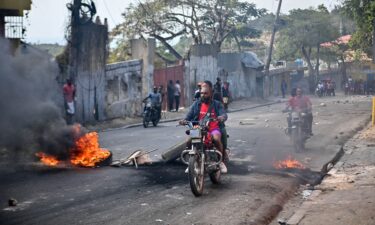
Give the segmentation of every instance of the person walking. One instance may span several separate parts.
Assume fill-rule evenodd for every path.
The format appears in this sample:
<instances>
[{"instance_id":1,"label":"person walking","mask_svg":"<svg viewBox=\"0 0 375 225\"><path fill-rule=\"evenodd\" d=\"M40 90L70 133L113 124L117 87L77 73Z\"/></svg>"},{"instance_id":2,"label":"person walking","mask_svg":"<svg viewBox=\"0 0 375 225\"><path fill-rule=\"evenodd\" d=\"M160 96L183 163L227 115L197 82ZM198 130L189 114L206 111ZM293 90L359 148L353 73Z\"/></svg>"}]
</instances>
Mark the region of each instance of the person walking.
<instances>
[{"instance_id":1,"label":"person walking","mask_svg":"<svg viewBox=\"0 0 375 225\"><path fill-rule=\"evenodd\" d=\"M75 112L75 107L74 103L76 92L76 90L71 78L67 78L66 82L63 87L64 104L65 108L66 116L66 121L68 125L70 125L74 123L73 119Z\"/></svg>"},{"instance_id":2,"label":"person walking","mask_svg":"<svg viewBox=\"0 0 375 225\"><path fill-rule=\"evenodd\" d=\"M177 80L175 86L174 94L176 107L176 112L178 112L180 100L181 90L180 82L181 81Z\"/></svg>"},{"instance_id":3,"label":"person walking","mask_svg":"<svg viewBox=\"0 0 375 225\"><path fill-rule=\"evenodd\" d=\"M169 80L169 82L167 86L167 90L168 104L168 111L172 111L173 106L174 102L174 98L175 88L172 80Z\"/></svg>"},{"instance_id":4,"label":"person walking","mask_svg":"<svg viewBox=\"0 0 375 225\"><path fill-rule=\"evenodd\" d=\"M287 88L288 86L286 81L284 80L286 79L283 79L281 85L282 98L285 98L286 92L287 92Z\"/></svg>"}]
</instances>

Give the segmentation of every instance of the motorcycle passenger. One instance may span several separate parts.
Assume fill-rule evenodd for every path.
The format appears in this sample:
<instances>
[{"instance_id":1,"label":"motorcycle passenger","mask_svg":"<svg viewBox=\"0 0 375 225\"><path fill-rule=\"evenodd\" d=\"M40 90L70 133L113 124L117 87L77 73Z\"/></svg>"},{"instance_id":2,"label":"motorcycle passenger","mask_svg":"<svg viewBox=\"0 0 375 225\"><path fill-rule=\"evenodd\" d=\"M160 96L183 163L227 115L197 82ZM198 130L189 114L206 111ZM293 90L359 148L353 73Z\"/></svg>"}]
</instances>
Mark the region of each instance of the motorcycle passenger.
<instances>
[{"instance_id":1,"label":"motorcycle passenger","mask_svg":"<svg viewBox=\"0 0 375 225\"><path fill-rule=\"evenodd\" d=\"M297 87L296 92L296 96L290 98L287 104L287 109L290 108L294 111L306 113L305 120L307 126L307 130L308 132L311 136L313 135L312 130L313 115L312 112L312 104L308 96L303 95L302 89ZM288 126L290 127L290 120L288 117Z\"/></svg>"},{"instance_id":2,"label":"motorcycle passenger","mask_svg":"<svg viewBox=\"0 0 375 225\"><path fill-rule=\"evenodd\" d=\"M153 88L153 92L148 95L143 101L144 102L148 99L150 99L152 107L156 109L158 113L159 118L160 120L161 110L161 102L162 100L161 95L158 91L158 89L155 85ZM145 111L145 108L144 109Z\"/></svg>"},{"instance_id":3,"label":"motorcycle passenger","mask_svg":"<svg viewBox=\"0 0 375 225\"><path fill-rule=\"evenodd\" d=\"M209 81L205 81L201 88L201 95L200 99L194 102L184 120L179 121L180 125L186 124L186 121L200 121L210 119L214 119L218 120L209 123L209 128L208 132L213 138L213 143L218 150L223 154L223 159L227 158L223 143L227 139L224 136L222 141L222 136L222 135L226 136L224 121L228 120L227 119L227 115L223 106L222 103L213 99L213 92L212 83ZM227 173L227 168L224 162L221 162L219 166L221 173ZM188 142L188 146L191 146L191 138Z\"/></svg>"}]
</instances>

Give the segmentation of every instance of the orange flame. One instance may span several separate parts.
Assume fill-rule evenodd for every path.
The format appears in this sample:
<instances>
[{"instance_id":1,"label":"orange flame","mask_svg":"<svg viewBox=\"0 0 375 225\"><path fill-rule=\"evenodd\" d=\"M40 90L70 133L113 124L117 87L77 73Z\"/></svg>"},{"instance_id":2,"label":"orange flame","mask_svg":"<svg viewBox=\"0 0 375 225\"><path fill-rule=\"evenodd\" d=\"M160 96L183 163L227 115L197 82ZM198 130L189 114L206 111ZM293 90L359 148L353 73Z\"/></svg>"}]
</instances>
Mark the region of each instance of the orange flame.
<instances>
[{"instance_id":1,"label":"orange flame","mask_svg":"<svg viewBox=\"0 0 375 225\"><path fill-rule=\"evenodd\" d=\"M289 157L285 160L278 161L274 163L273 164L274 168L278 169L293 168L301 169L305 169L305 166L298 161L294 159L290 156L287 156Z\"/></svg>"},{"instance_id":2,"label":"orange flame","mask_svg":"<svg viewBox=\"0 0 375 225\"><path fill-rule=\"evenodd\" d=\"M78 139L75 143L75 148L71 149L70 156L70 160L71 164L78 166L89 167L93 167L98 163L106 159L110 156L110 152L108 150L100 148L98 140L98 135L96 132L92 132L84 135Z\"/></svg>"},{"instance_id":3,"label":"orange flame","mask_svg":"<svg viewBox=\"0 0 375 225\"><path fill-rule=\"evenodd\" d=\"M38 152L34 154L38 157L39 157L41 162L46 165L51 166L56 166L59 162L59 161L56 157L48 155L42 152Z\"/></svg>"}]
</instances>

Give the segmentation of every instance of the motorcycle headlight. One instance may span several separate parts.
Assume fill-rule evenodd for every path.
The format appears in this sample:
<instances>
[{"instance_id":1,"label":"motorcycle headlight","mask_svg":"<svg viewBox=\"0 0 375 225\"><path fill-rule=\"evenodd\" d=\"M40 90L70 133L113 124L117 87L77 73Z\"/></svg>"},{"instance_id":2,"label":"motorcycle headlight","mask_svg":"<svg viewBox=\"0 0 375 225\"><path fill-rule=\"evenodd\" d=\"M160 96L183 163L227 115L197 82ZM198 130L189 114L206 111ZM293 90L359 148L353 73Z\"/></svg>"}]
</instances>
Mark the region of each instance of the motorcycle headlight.
<instances>
[{"instance_id":1,"label":"motorcycle headlight","mask_svg":"<svg viewBox=\"0 0 375 225\"><path fill-rule=\"evenodd\" d=\"M193 138L200 138L201 136L201 130L199 129L191 129L190 132L190 137Z\"/></svg>"},{"instance_id":2,"label":"motorcycle headlight","mask_svg":"<svg viewBox=\"0 0 375 225\"><path fill-rule=\"evenodd\" d=\"M151 107L151 105L152 107L151 102L147 102L146 105L146 107Z\"/></svg>"},{"instance_id":3,"label":"motorcycle headlight","mask_svg":"<svg viewBox=\"0 0 375 225\"><path fill-rule=\"evenodd\" d=\"M292 112L292 118L299 118L299 113L297 112Z\"/></svg>"}]
</instances>

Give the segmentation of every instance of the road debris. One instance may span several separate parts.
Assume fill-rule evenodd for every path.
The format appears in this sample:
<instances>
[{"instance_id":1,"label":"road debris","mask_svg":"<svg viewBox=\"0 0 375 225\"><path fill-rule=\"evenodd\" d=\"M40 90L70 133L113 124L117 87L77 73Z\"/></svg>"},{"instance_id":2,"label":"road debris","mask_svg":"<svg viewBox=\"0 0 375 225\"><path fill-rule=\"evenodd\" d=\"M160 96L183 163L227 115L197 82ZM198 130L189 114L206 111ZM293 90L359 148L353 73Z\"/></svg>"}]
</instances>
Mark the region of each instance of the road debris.
<instances>
[{"instance_id":1,"label":"road debris","mask_svg":"<svg viewBox=\"0 0 375 225\"><path fill-rule=\"evenodd\" d=\"M155 151L159 149L155 149L147 152L143 150L137 150L133 152L130 156L125 159L113 161L111 165L111 166L115 167L119 167L125 165L134 165L137 169L139 165L148 165L152 164L152 161L149 155L149 153L150 153Z\"/></svg>"},{"instance_id":2,"label":"road debris","mask_svg":"<svg viewBox=\"0 0 375 225\"><path fill-rule=\"evenodd\" d=\"M302 193L303 199L307 199L312 193L314 191L310 190L304 190Z\"/></svg>"},{"instance_id":3,"label":"road debris","mask_svg":"<svg viewBox=\"0 0 375 225\"><path fill-rule=\"evenodd\" d=\"M255 123L248 121L241 121L240 120L239 125L255 125Z\"/></svg>"},{"instance_id":4,"label":"road debris","mask_svg":"<svg viewBox=\"0 0 375 225\"><path fill-rule=\"evenodd\" d=\"M16 199L12 198L11 197L8 201L8 206L13 207L17 206L18 201Z\"/></svg>"}]
</instances>

